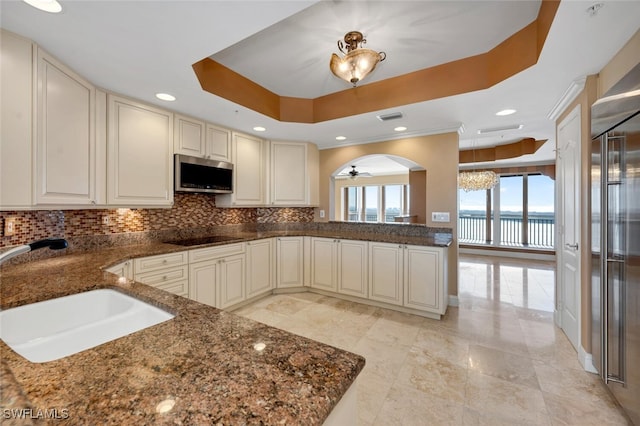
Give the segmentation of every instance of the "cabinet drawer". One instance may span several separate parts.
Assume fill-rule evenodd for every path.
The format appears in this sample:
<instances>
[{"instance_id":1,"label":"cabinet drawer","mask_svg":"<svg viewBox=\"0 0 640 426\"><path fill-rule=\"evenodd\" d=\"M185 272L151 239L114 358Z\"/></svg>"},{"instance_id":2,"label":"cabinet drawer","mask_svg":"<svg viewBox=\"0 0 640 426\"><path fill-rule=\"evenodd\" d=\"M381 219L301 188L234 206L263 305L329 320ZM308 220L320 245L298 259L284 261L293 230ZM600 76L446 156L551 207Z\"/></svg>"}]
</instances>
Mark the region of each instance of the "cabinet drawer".
<instances>
[{"instance_id":1,"label":"cabinet drawer","mask_svg":"<svg viewBox=\"0 0 640 426\"><path fill-rule=\"evenodd\" d=\"M168 282L179 280L188 280L188 265L184 265L184 266L159 270L141 274L135 274L135 279L136 281L155 286Z\"/></svg>"},{"instance_id":2,"label":"cabinet drawer","mask_svg":"<svg viewBox=\"0 0 640 426\"><path fill-rule=\"evenodd\" d=\"M222 257L226 257L231 255L240 254L245 252L245 243L236 243L232 244L227 244L223 245L191 250L189 253L189 261L190 263L214 259Z\"/></svg>"},{"instance_id":3,"label":"cabinet drawer","mask_svg":"<svg viewBox=\"0 0 640 426\"><path fill-rule=\"evenodd\" d=\"M184 265L188 262L188 255L186 251L185 252L181 252L159 255L135 259L134 271L136 275L138 274L165 268Z\"/></svg>"},{"instance_id":4,"label":"cabinet drawer","mask_svg":"<svg viewBox=\"0 0 640 426\"><path fill-rule=\"evenodd\" d=\"M189 285L188 280L181 280L177 281L168 283L153 285L153 287L184 297L189 297L188 293Z\"/></svg>"}]
</instances>

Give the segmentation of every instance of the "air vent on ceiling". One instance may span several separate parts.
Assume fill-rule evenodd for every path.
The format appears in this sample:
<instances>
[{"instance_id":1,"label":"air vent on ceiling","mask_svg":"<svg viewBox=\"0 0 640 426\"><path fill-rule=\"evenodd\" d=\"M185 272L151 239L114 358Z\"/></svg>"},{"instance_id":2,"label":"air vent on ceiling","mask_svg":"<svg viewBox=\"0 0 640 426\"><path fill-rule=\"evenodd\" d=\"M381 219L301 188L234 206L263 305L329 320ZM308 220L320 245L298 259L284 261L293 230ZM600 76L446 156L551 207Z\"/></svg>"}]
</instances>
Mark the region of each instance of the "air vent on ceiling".
<instances>
[{"instance_id":1,"label":"air vent on ceiling","mask_svg":"<svg viewBox=\"0 0 640 426\"><path fill-rule=\"evenodd\" d=\"M490 128L480 129L476 132L479 134L482 134L498 132L514 130L519 130L523 128L524 127L522 124L521 124L509 126Z\"/></svg>"},{"instance_id":2,"label":"air vent on ceiling","mask_svg":"<svg viewBox=\"0 0 640 426\"><path fill-rule=\"evenodd\" d=\"M393 113L381 115L376 116L379 120L383 122L393 120L399 119L403 118L403 114L400 112L397 112Z\"/></svg>"}]
</instances>

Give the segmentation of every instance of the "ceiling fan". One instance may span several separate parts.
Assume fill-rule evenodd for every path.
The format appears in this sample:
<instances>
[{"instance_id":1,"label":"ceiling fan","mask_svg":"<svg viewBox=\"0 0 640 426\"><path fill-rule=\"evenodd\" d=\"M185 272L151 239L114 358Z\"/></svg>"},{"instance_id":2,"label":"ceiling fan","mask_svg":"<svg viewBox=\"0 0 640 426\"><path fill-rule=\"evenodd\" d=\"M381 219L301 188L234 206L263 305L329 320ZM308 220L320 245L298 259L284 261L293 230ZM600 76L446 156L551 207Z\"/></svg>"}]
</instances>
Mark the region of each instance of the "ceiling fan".
<instances>
[{"instance_id":1,"label":"ceiling fan","mask_svg":"<svg viewBox=\"0 0 640 426\"><path fill-rule=\"evenodd\" d=\"M371 173L367 172L361 172L357 170L355 164L350 167L353 168L346 173L343 173L337 176L344 178L348 178L354 180L360 177L372 177Z\"/></svg>"}]
</instances>

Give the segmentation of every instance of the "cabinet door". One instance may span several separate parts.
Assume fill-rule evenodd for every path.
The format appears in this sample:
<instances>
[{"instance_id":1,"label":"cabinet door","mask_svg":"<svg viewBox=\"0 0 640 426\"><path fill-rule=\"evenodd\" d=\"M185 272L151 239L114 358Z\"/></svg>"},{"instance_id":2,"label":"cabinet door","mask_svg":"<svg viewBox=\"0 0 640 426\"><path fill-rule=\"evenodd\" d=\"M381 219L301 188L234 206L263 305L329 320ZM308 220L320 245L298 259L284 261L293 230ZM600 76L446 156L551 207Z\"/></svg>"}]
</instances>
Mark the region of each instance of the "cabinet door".
<instances>
[{"instance_id":1,"label":"cabinet door","mask_svg":"<svg viewBox=\"0 0 640 426\"><path fill-rule=\"evenodd\" d=\"M308 204L308 196L307 149L307 145L303 143L287 142L271 142L271 204L276 205L304 205Z\"/></svg>"},{"instance_id":2,"label":"cabinet door","mask_svg":"<svg viewBox=\"0 0 640 426\"><path fill-rule=\"evenodd\" d=\"M382 243L369 243L369 299L399 305L403 303L402 281L403 273L403 256L402 246L394 244Z\"/></svg>"},{"instance_id":3,"label":"cabinet door","mask_svg":"<svg viewBox=\"0 0 640 426\"><path fill-rule=\"evenodd\" d=\"M368 293L368 283L367 279L368 275L367 265L368 255L368 243L361 241L340 240L338 247L338 292L341 293L366 298Z\"/></svg>"},{"instance_id":4,"label":"cabinet door","mask_svg":"<svg viewBox=\"0 0 640 426\"><path fill-rule=\"evenodd\" d=\"M245 289L245 255L242 254L224 258L220 260L220 280L218 288L219 292L218 303L218 307L223 309L241 302L245 300L246 296Z\"/></svg>"},{"instance_id":5,"label":"cabinet door","mask_svg":"<svg viewBox=\"0 0 640 426\"><path fill-rule=\"evenodd\" d=\"M337 291L337 244L336 240L323 238L312 238L311 255L311 265L312 269L311 278L311 287L317 288L329 291Z\"/></svg>"},{"instance_id":6,"label":"cabinet door","mask_svg":"<svg viewBox=\"0 0 640 426\"><path fill-rule=\"evenodd\" d=\"M205 137L205 123L191 118L179 115L175 115L174 130L174 153L175 153L200 157L204 155Z\"/></svg>"},{"instance_id":7,"label":"cabinet door","mask_svg":"<svg viewBox=\"0 0 640 426\"><path fill-rule=\"evenodd\" d=\"M108 203L112 205L135 206L170 206L173 201L173 174L172 159L173 115L169 112L113 95L108 95L108 126L109 130L108 143Z\"/></svg>"},{"instance_id":8,"label":"cabinet door","mask_svg":"<svg viewBox=\"0 0 640 426\"><path fill-rule=\"evenodd\" d=\"M96 178L95 99L95 87L42 50L38 48L36 132L36 204L89 205L95 202Z\"/></svg>"},{"instance_id":9,"label":"cabinet door","mask_svg":"<svg viewBox=\"0 0 640 426\"><path fill-rule=\"evenodd\" d=\"M220 161L232 162L231 153L232 153L231 142L231 133L229 130L217 127L207 123L206 129L205 156L208 158Z\"/></svg>"},{"instance_id":10,"label":"cabinet door","mask_svg":"<svg viewBox=\"0 0 640 426\"><path fill-rule=\"evenodd\" d=\"M259 294L268 292L272 290L274 286L274 271L275 267L273 241L272 239L267 239L263 240L253 241L247 243L247 255L246 298L250 298Z\"/></svg>"},{"instance_id":11,"label":"cabinet door","mask_svg":"<svg viewBox=\"0 0 640 426\"><path fill-rule=\"evenodd\" d=\"M412 246L407 246L404 250L404 268L405 272L404 279L404 306L439 313L444 313L442 303L442 299L443 283L441 249Z\"/></svg>"},{"instance_id":12,"label":"cabinet door","mask_svg":"<svg viewBox=\"0 0 640 426\"><path fill-rule=\"evenodd\" d=\"M134 277L132 263L131 261L125 261L105 269L105 271L112 273L120 277L128 279L133 279Z\"/></svg>"},{"instance_id":13,"label":"cabinet door","mask_svg":"<svg viewBox=\"0 0 640 426\"><path fill-rule=\"evenodd\" d=\"M240 134L233 134L233 151L232 155L234 164L234 172L233 177L234 185L233 194L224 194L216 196L216 205L223 206L260 206L265 205L266 199L266 170L267 166L266 161L267 156L266 151L266 142L260 139Z\"/></svg>"},{"instance_id":14,"label":"cabinet door","mask_svg":"<svg viewBox=\"0 0 640 426\"><path fill-rule=\"evenodd\" d=\"M276 288L301 287L304 285L303 250L303 245L304 237L279 237L277 240L277 277Z\"/></svg>"},{"instance_id":15,"label":"cabinet door","mask_svg":"<svg viewBox=\"0 0 640 426\"><path fill-rule=\"evenodd\" d=\"M219 260L208 261L200 262L189 265L189 297L201 303L216 307L216 289L218 281L219 267Z\"/></svg>"},{"instance_id":16,"label":"cabinet door","mask_svg":"<svg viewBox=\"0 0 640 426\"><path fill-rule=\"evenodd\" d=\"M13 207L28 207L32 205L32 169L31 165L33 160L32 144L33 76L33 44L28 40L4 30L0 29L0 91L1 95L0 112L0 209L9 211Z\"/></svg>"}]
</instances>

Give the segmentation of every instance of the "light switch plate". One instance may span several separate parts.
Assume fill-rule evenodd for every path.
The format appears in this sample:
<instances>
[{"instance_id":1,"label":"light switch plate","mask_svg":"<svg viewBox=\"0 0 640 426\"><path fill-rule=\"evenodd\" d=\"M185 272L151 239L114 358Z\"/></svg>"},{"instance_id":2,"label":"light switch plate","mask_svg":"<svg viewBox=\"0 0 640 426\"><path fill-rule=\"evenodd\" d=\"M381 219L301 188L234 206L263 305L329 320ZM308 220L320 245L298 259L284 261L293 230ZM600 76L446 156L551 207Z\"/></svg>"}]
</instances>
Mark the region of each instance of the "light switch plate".
<instances>
[{"instance_id":1,"label":"light switch plate","mask_svg":"<svg viewBox=\"0 0 640 426\"><path fill-rule=\"evenodd\" d=\"M432 212L432 222L450 222L450 213L448 212Z\"/></svg>"}]
</instances>

